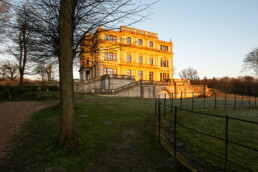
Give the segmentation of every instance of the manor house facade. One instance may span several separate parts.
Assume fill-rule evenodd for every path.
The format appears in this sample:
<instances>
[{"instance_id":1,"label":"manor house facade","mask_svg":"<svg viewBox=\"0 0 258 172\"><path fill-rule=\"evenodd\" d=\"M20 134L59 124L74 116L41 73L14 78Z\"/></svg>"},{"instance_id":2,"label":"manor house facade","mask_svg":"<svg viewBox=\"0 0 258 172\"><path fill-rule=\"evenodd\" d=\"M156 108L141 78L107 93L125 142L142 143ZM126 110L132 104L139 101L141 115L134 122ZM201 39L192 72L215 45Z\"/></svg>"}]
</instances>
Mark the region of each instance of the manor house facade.
<instances>
[{"instance_id":1,"label":"manor house facade","mask_svg":"<svg viewBox=\"0 0 258 172\"><path fill-rule=\"evenodd\" d=\"M94 34L85 34L85 41L81 44L80 65L80 81L75 83L75 91L80 92L91 92L103 94L108 94L116 96L154 97L162 92L170 96L171 93L186 92L184 97L188 97L186 93L188 91L193 91L193 89L200 91L205 91L207 88L203 86L191 86L189 81L180 79L173 79L173 44L171 40L169 42L160 40L157 33L150 32L123 26L121 26L120 31L110 30L99 27ZM145 86L148 91L144 91Z\"/></svg>"}]
</instances>

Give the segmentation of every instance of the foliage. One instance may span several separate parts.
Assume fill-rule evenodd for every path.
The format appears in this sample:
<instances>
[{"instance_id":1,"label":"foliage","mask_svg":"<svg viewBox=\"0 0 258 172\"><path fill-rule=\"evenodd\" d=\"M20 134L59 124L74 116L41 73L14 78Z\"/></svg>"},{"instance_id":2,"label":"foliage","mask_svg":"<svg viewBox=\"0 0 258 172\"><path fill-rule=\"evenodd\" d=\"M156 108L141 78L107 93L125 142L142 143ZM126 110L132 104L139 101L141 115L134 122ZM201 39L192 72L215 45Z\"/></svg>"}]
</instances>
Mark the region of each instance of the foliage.
<instances>
[{"instance_id":1,"label":"foliage","mask_svg":"<svg viewBox=\"0 0 258 172\"><path fill-rule=\"evenodd\" d=\"M205 78L199 81L198 84L208 85L208 87L221 90L228 93L233 93L249 95L254 95L258 96L258 80L251 76L245 76L243 77L233 78L225 77L221 78L217 78L207 79Z\"/></svg>"},{"instance_id":2,"label":"foliage","mask_svg":"<svg viewBox=\"0 0 258 172\"><path fill-rule=\"evenodd\" d=\"M59 91L59 87L53 86L41 86L43 87L35 86L21 86L23 87L17 86L0 86L0 99L3 100L10 100L8 99L15 100L47 100L47 99L51 100L51 99L55 100L59 98L59 93L56 91Z\"/></svg>"}]
</instances>

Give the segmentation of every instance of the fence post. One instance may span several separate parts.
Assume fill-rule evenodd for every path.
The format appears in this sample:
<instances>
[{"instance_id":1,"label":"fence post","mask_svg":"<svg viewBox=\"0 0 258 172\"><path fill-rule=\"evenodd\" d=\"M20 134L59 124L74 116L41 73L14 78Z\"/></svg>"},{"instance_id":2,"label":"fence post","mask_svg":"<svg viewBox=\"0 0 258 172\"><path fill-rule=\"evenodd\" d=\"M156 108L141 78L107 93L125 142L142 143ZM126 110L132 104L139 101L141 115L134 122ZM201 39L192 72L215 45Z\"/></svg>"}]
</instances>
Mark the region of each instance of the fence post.
<instances>
[{"instance_id":1,"label":"fence post","mask_svg":"<svg viewBox=\"0 0 258 172\"><path fill-rule=\"evenodd\" d=\"M166 92L164 95L164 117L166 114Z\"/></svg>"},{"instance_id":2,"label":"fence post","mask_svg":"<svg viewBox=\"0 0 258 172\"><path fill-rule=\"evenodd\" d=\"M182 92L181 90L181 94L180 105L181 110L182 108Z\"/></svg>"},{"instance_id":3,"label":"fence post","mask_svg":"<svg viewBox=\"0 0 258 172\"><path fill-rule=\"evenodd\" d=\"M159 134L159 142L160 140L160 132L161 124L160 119L161 121L160 117L161 119L161 107L160 109L161 105L160 100L158 103L158 118L159 126L158 130Z\"/></svg>"},{"instance_id":4,"label":"fence post","mask_svg":"<svg viewBox=\"0 0 258 172\"><path fill-rule=\"evenodd\" d=\"M241 107L243 107L243 92L242 95Z\"/></svg>"},{"instance_id":5,"label":"fence post","mask_svg":"<svg viewBox=\"0 0 258 172\"><path fill-rule=\"evenodd\" d=\"M236 107L236 92L235 94L235 109Z\"/></svg>"},{"instance_id":6,"label":"fence post","mask_svg":"<svg viewBox=\"0 0 258 172\"><path fill-rule=\"evenodd\" d=\"M225 161L224 170L225 172L227 168L228 154L228 115L226 115L226 125L225 140Z\"/></svg>"},{"instance_id":7,"label":"fence post","mask_svg":"<svg viewBox=\"0 0 258 172\"><path fill-rule=\"evenodd\" d=\"M225 94L225 108L227 108L226 95L226 91Z\"/></svg>"},{"instance_id":8,"label":"fence post","mask_svg":"<svg viewBox=\"0 0 258 172\"><path fill-rule=\"evenodd\" d=\"M192 109L193 111L194 99L194 92L192 92Z\"/></svg>"},{"instance_id":9,"label":"fence post","mask_svg":"<svg viewBox=\"0 0 258 172\"><path fill-rule=\"evenodd\" d=\"M174 123L174 157L176 160L176 146L177 148L176 143L176 132L177 118L177 106L175 106L175 110Z\"/></svg>"},{"instance_id":10,"label":"fence post","mask_svg":"<svg viewBox=\"0 0 258 172\"><path fill-rule=\"evenodd\" d=\"M215 93L215 109L216 107L216 91Z\"/></svg>"},{"instance_id":11,"label":"fence post","mask_svg":"<svg viewBox=\"0 0 258 172\"><path fill-rule=\"evenodd\" d=\"M157 124L157 96L155 99L155 127Z\"/></svg>"},{"instance_id":12,"label":"fence post","mask_svg":"<svg viewBox=\"0 0 258 172\"><path fill-rule=\"evenodd\" d=\"M172 92L172 107L173 107L174 95Z\"/></svg>"},{"instance_id":13,"label":"fence post","mask_svg":"<svg viewBox=\"0 0 258 172\"><path fill-rule=\"evenodd\" d=\"M206 96L205 95L205 91L204 94L204 110L205 108L205 100Z\"/></svg>"},{"instance_id":14,"label":"fence post","mask_svg":"<svg viewBox=\"0 0 258 172\"><path fill-rule=\"evenodd\" d=\"M249 109L250 107L250 92L249 94Z\"/></svg>"}]
</instances>

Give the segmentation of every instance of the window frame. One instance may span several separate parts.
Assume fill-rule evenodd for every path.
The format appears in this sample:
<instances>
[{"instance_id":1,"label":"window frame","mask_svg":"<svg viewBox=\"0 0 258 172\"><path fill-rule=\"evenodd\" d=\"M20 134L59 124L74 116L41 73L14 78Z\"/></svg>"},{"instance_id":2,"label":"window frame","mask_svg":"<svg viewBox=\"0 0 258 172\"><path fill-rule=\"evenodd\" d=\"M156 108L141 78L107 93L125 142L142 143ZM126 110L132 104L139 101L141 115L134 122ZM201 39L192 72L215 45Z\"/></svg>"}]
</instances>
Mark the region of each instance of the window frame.
<instances>
[{"instance_id":1,"label":"window frame","mask_svg":"<svg viewBox=\"0 0 258 172\"><path fill-rule=\"evenodd\" d=\"M143 45L143 40L142 39L138 39L138 45Z\"/></svg>"},{"instance_id":2,"label":"window frame","mask_svg":"<svg viewBox=\"0 0 258 172\"><path fill-rule=\"evenodd\" d=\"M131 63L131 55L128 54L127 57L127 62L130 63ZM129 60L128 61L128 59L129 59Z\"/></svg>"},{"instance_id":3,"label":"window frame","mask_svg":"<svg viewBox=\"0 0 258 172\"><path fill-rule=\"evenodd\" d=\"M142 56L139 56L138 59L139 64L143 64L143 60Z\"/></svg>"},{"instance_id":4,"label":"window frame","mask_svg":"<svg viewBox=\"0 0 258 172\"><path fill-rule=\"evenodd\" d=\"M138 80L143 80L143 71L138 71ZM140 77L139 78L139 76L140 76Z\"/></svg>"},{"instance_id":5,"label":"window frame","mask_svg":"<svg viewBox=\"0 0 258 172\"><path fill-rule=\"evenodd\" d=\"M126 72L127 76L132 76L131 75L131 70L128 69ZM128 74L129 74L130 75L128 75Z\"/></svg>"},{"instance_id":6,"label":"window frame","mask_svg":"<svg viewBox=\"0 0 258 172\"><path fill-rule=\"evenodd\" d=\"M152 65L153 65L153 58L149 58L149 64Z\"/></svg>"},{"instance_id":7,"label":"window frame","mask_svg":"<svg viewBox=\"0 0 258 172\"><path fill-rule=\"evenodd\" d=\"M131 37L127 37L126 41L128 42L126 43L131 43Z\"/></svg>"},{"instance_id":8,"label":"window frame","mask_svg":"<svg viewBox=\"0 0 258 172\"><path fill-rule=\"evenodd\" d=\"M149 41L149 47L153 47L153 41Z\"/></svg>"}]
</instances>

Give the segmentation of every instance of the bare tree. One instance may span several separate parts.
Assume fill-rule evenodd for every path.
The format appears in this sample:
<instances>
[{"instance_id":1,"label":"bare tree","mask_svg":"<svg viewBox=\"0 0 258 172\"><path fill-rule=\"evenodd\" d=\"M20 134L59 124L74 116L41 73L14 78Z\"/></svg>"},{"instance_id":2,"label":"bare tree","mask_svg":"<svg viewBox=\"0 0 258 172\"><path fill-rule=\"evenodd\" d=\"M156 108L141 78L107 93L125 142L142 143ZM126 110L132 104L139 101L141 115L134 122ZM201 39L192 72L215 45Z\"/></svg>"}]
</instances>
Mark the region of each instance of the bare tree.
<instances>
[{"instance_id":1,"label":"bare tree","mask_svg":"<svg viewBox=\"0 0 258 172\"><path fill-rule=\"evenodd\" d=\"M7 61L6 66L6 74L9 79L9 80L13 81L17 79L16 78L18 77L18 68L17 64L12 61Z\"/></svg>"},{"instance_id":2,"label":"bare tree","mask_svg":"<svg viewBox=\"0 0 258 172\"><path fill-rule=\"evenodd\" d=\"M1 80L5 80L6 74L7 73L6 66L6 61L2 61L4 60L0 61L0 75L2 76Z\"/></svg>"},{"instance_id":3,"label":"bare tree","mask_svg":"<svg viewBox=\"0 0 258 172\"><path fill-rule=\"evenodd\" d=\"M55 77L55 75L54 75L56 70L55 67L55 63L50 61L47 61L43 62L37 62L37 66L34 69L35 73L39 75L40 75L40 76L43 82L45 80L52 81L53 81Z\"/></svg>"},{"instance_id":4,"label":"bare tree","mask_svg":"<svg viewBox=\"0 0 258 172\"><path fill-rule=\"evenodd\" d=\"M243 66L243 70L249 71L250 70L255 70L253 71L257 74L255 75L258 75L258 48L255 49L248 54L247 55L244 59L243 62L244 63Z\"/></svg>"},{"instance_id":5,"label":"bare tree","mask_svg":"<svg viewBox=\"0 0 258 172\"><path fill-rule=\"evenodd\" d=\"M191 68L188 68L184 69L179 72L179 76L183 79L188 79L193 83L197 81L198 79L199 81L199 77L198 72L196 69Z\"/></svg>"},{"instance_id":6,"label":"bare tree","mask_svg":"<svg viewBox=\"0 0 258 172\"><path fill-rule=\"evenodd\" d=\"M10 18L10 12L9 14L10 9L10 5L8 4L9 0L4 0L6 1L0 0L0 42L2 42L4 38L4 35L7 27L6 23L7 24Z\"/></svg>"},{"instance_id":7,"label":"bare tree","mask_svg":"<svg viewBox=\"0 0 258 172\"><path fill-rule=\"evenodd\" d=\"M33 0L33 2L39 11L37 15L41 19L40 22L35 30L42 35L42 44L46 53L38 57L44 59L53 58L59 63L60 89L61 113L61 121L60 128L59 143L63 143L65 147L77 146L81 144L80 139L74 128L74 106L73 83L73 62L77 59L81 43L85 40L85 35L89 35L97 29L100 24L103 27L115 29L119 25L123 24L124 25L136 22L147 16L143 13L153 4L149 1L145 5L144 0L65 0Z\"/></svg>"},{"instance_id":8,"label":"bare tree","mask_svg":"<svg viewBox=\"0 0 258 172\"><path fill-rule=\"evenodd\" d=\"M32 62L32 58L36 56L37 56L39 50L40 52L41 47L39 47L37 36L34 31L33 33L33 27L34 23L37 23L37 20L31 13L36 11L34 7L28 2L30 1L26 1L22 6L20 9L15 9L15 18L10 26L11 30L10 28L9 39L11 40L11 44L8 48L7 52L13 57L13 59L17 64L19 71L20 81L20 85L23 85L23 81L24 77L25 74L29 74L28 72L29 68L28 65Z\"/></svg>"}]
</instances>

